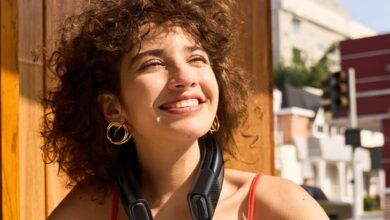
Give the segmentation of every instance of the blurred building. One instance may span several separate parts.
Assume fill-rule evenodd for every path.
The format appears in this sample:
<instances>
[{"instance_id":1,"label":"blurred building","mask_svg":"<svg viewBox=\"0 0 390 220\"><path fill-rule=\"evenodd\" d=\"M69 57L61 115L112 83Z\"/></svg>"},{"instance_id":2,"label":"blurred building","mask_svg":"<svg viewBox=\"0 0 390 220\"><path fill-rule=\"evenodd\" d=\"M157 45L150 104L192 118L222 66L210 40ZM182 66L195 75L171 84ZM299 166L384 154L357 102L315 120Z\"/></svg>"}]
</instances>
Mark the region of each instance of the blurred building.
<instances>
[{"instance_id":1,"label":"blurred building","mask_svg":"<svg viewBox=\"0 0 390 220\"><path fill-rule=\"evenodd\" d=\"M341 62L341 68L346 70L351 67L355 69L356 81L358 123L359 127L371 130L386 132L390 127L390 41L390 34L376 36L352 40L348 40L340 42ZM337 125L347 125L348 119L341 114L332 122ZM387 134L388 137L390 134L390 130ZM389 155L390 158L390 150Z\"/></svg>"},{"instance_id":2,"label":"blurred building","mask_svg":"<svg viewBox=\"0 0 390 220\"><path fill-rule=\"evenodd\" d=\"M350 19L346 9L336 0L272 0L272 8L273 62L274 66L280 64L289 65L298 59L303 61L306 65L311 66L322 57L332 44L341 42L341 50L333 54L330 58L333 65L329 68L335 71L341 68L356 67L357 77L359 125L366 123L363 128L377 131L390 130L390 87L390 65L385 63L390 61L389 57L382 57L390 53L390 37L374 40L375 31ZM351 164L352 154L352 147L345 144L344 130L349 126L347 118L342 115L330 123L325 118L325 114L319 106L320 102L321 92L310 88L299 89L287 86L274 92L275 125L276 167L278 174L301 185L303 178L313 178L318 186L323 190L329 199L334 201L353 202L353 180L356 184L359 189L358 197L361 202L358 207L360 215L363 211L363 197L370 196L380 196L383 205L384 196L385 178L381 161L382 154L380 150L371 150L359 148L355 151L357 160L356 165L358 172L357 178L353 179L353 173ZM385 169L387 162L389 171L387 176L390 181L390 151L382 153ZM389 131L386 140L387 147L390 143ZM368 56L367 61L361 58ZM352 40L362 38L367 40Z\"/></svg>"},{"instance_id":3,"label":"blurred building","mask_svg":"<svg viewBox=\"0 0 390 220\"><path fill-rule=\"evenodd\" d=\"M345 137L344 135L345 127L341 126L331 126L326 122L324 111L320 108L321 90L310 88L304 88L300 89L285 85L281 90L275 90L274 95L275 103L280 104L275 109L276 145L275 155L276 157L276 168L278 175L291 180L300 185L304 178L310 178L315 181L315 185L323 190L326 195L331 201L335 201L352 203L353 199L353 173L351 164L352 154L352 147L345 144ZM378 160L369 150L360 148L355 151L357 160L356 166L358 174L355 181L359 188L358 198L361 202L359 208L359 213L363 214L363 198L373 193L379 195L384 184L383 177L377 170L372 171L372 162Z\"/></svg>"},{"instance_id":4,"label":"blurred building","mask_svg":"<svg viewBox=\"0 0 390 220\"><path fill-rule=\"evenodd\" d=\"M272 23L273 45L273 58L274 66L281 62L288 65L295 59L299 57L309 65L321 58L327 49L334 43L346 39L351 39L368 36L372 36L376 33L369 28L350 19L345 8L335 0L272 0ZM340 58L336 55L333 59L337 62Z\"/></svg>"},{"instance_id":5,"label":"blurred building","mask_svg":"<svg viewBox=\"0 0 390 220\"><path fill-rule=\"evenodd\" d=\"M384 135L384 146L373 150L373 153L381 153L381 158L378 162L377 166L383 166L386 176L386 190L388 193L390 202L390 33L382 35L352 40L348 40L340 42L341 62L341 69L354 68L356 77L356 88L358 123L359 128L382 132ZM348 118L341 114L332 120L332 124L340 126L344 126L348 124ZM390 217L390 206L389 211L388 217Z\"/></svg>"}]
</instances>

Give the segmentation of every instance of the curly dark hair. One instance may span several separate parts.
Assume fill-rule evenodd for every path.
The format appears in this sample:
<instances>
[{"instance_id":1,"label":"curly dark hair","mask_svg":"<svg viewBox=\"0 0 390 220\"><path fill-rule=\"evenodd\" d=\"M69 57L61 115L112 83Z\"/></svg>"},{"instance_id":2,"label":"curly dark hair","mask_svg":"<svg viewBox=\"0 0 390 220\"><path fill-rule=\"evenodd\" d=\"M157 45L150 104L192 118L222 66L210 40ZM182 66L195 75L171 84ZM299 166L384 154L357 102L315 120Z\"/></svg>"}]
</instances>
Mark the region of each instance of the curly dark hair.
<instances>
[{"instance_id":1,"label":"curly dark hair","mask_svg":"<svg viewBox=\"0 0 390 220\"><path fill-rule=\"evenodd\" d=\"M239 124L241 119L246 116L246 101L248 89L247 82L241 69L233 67L231 60L231 54L237 26L237 19L233 16L234 2L229 0L100 0L81 14L67 18L62 28L58 46L49 59L49 63L53 73L58 80L58 86L50 92L44 100L44 106L47 112L44 118L43 129L41 133L44 139L43 151L46 162L58 162L60 170L65 172L69 176L69 186L82 185L94 186L97 190L109 190L114 182L114 160L120 148L111 144L106 138L106 128L108 124L99 108L97 101L98 95L105 91L112 92L120 97L119 68L123 56L136 47L147 34L141 32L140 28L146 24L154 24L158 25L167 24L180 27L193 36L207 52L220 89L219 104L217 114L221 123L217 137L226 152L231 152L232 132Z\"/></svg>"}]
</instances>

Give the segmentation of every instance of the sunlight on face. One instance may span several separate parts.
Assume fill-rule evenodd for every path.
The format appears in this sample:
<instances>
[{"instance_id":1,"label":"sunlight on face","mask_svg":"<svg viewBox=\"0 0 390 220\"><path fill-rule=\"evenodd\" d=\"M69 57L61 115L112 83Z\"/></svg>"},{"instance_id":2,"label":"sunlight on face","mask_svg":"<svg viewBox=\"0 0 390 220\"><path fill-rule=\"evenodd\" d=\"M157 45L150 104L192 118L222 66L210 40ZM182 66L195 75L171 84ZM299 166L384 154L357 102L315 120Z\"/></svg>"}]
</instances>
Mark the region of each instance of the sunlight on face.
<instances>
[{"instance_id":1,"label":"sunlight on face","mask_svg":"<svg viewBox=\"0 0 390 220\"><path fill-rule=\"evenodd\" d=\"M181 139L197 139L208 131L214 119L218 104L218 86L207 52L188 34L178 27L152 26L150 31L138 48L125 56L121 65L121 91L124 103L123 107L126 114L126 120L132 128L135 139L149 139L171 141Z\"/></svg>"}]
</instances>

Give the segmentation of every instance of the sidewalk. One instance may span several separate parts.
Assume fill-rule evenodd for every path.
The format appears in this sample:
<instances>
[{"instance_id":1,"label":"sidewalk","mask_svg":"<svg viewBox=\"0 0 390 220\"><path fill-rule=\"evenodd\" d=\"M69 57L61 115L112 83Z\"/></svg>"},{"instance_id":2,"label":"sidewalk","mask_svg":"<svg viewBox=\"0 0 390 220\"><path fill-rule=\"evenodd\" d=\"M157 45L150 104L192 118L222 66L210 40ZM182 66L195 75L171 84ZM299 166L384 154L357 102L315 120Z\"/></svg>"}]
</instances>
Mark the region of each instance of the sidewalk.
<instances>
[{"instance_id":1,"label":"sidewalk","mask_svg":"<svg viewBox=\"0 0 390 220\"><path fill-rule=\"evenodd\" d=\"M384 217L383 212L377 212L373 213L367 212L363 214L360 219L363 220L384 220Z\"/></svg>"}]
</instances>

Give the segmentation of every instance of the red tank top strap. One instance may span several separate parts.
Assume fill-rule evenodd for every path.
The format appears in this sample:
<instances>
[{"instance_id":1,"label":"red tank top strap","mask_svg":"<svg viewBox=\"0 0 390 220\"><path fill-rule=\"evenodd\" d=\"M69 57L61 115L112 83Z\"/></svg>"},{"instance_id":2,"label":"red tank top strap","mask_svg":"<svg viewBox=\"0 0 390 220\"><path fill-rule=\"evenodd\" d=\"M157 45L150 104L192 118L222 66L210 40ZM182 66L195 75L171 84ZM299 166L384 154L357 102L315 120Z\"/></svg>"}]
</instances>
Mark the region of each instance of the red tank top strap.
<instances>
[{"instance_id":1,"label":"red tank top strap","mask_svg":"<svg viewBox=\"0 0 390 220\"><path fill-rule=\"evenodd\" d=\"M253 220L254 211L255 201L255 189L262 174L260 173L258 173L254 178L251 185L249 192L248 205L248 213L247 211L248 220Z\"/></svg>"},{"instance_id":2,"label":"red tank top strap","mask_svg":"<svg viewBox=\"0 0 390 220\"><path fill-rule=\"evenodd\" d=\"M118 203L119 197L118 192L114 186L112 189L112 205L111 216L111 220L115 220L117 219L118 209Z\"/></svg>"}]
</instances>

